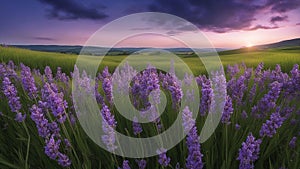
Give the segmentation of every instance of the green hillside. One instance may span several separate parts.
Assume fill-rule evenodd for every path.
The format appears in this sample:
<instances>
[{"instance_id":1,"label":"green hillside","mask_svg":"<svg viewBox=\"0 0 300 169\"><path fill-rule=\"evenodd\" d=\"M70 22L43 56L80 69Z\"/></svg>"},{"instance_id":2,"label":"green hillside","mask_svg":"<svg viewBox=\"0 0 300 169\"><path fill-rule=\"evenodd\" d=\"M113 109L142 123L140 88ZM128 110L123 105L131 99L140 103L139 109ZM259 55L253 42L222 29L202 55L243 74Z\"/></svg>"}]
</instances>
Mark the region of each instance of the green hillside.
<instances>
[{"instance_id":1,"label":"green hillside","mask_svg":"<svg viewBox=\"0 0 300 169\"><path fill-rule=\"evenodd\" d=\"M300 64L300 47L290 47L288 48L270 49L260 50L262 49L248 48L219 52L220 57L223 64L225 66L229 64L232 65L238 63L244 63L248 66L256 66L259 62L264 62L267 67L273 68L277 64L281 64L283 72L291 69L293 65L297 63ZM45 66L50 66L54 71L56 67L62 67L63 71L68 72L72 71L78 55L49 52L42 52L34 51L12 47L0 47L0 62L7 62L12 59L16 64L23 63L31 67L31 68L44 69ZM196 74L204 73L205 69L203 65L196 55L179 55L185 63L189 65L193 72ZM108 56L104 57L102 66L100 69L104 66L108 66L112 71L126 56L124 55L120 55L116 56Z\"/></svg>"}]
</instances>

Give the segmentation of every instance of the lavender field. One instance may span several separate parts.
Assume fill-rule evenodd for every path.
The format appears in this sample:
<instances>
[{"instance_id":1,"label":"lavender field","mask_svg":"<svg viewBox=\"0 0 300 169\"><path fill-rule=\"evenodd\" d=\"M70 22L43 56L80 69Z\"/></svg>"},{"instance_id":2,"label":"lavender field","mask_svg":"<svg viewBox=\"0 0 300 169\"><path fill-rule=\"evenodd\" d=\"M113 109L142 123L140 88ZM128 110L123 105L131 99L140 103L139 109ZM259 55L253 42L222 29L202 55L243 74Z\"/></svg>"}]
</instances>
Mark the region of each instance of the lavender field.
<instances>
[{"instance_id":1,"label":"lavender field","mask_svg":"<svg viewBox=\"0 0 300 169\"><path fill-rule=\"evenodd\" d=\"M131 84L129 90L131 102L137 109L141 110L150 108L149 94L158 89L164 92L168 100L166 108L161 116L153 118L151 123L139 123L128 120L119 114L114 104L114 98L112 94L112 73L106 68L99 72L93 86L89 76L84 72L79 72L75 65L73 72L62 72L62 68L57 68L55 72L48 66L44 70L32 69L24 64L16 65L12 61L5 63L0 63L0 145L0 168L4 169L9 168L75 168L121 168L125 169L134 168L177 168L197 169L206 168L229 168L250 169L254 168L295 169L300 168L300 74L299 65L295 64L292 69L285 72L282 71L280 65L276 65L275 69L270 69L261 63L253 67L248 67L244 64L227 66L226 75L218 78L226 80L226 86L218 86L223 88L227 87L226 100L220 123L211 137L202 144L199 140L199 135L210 109L214 107L212 80L205 75L199 75L194 79L186 75L182 81L172 72L166 73L150 67L132 77L129 71L134 71L130 65L116 72L122 78L132 78ZM142 138L156 135L164 132L176 119L182 99L184 95L192 102L198 99L199 110L196 120L192 116L192 109L187 106L182 111L182 126L185 130L187 137L174 147L168 151L164 149L157 150L159 155L141 159L126 158L115 155L101 148L90 139L80 125L72 98L72 82L75 77L80 83L74 87L83 88L95 97L99 107L99 119L102 123L102 129L105 134L101 139L108 149L113 150L119 147L113 129L130 137ZM182 85L190 84L192 80L197 82L200 98L195 99L193 93L184 93L181 88Z\"/></svg>"}]
</instances>

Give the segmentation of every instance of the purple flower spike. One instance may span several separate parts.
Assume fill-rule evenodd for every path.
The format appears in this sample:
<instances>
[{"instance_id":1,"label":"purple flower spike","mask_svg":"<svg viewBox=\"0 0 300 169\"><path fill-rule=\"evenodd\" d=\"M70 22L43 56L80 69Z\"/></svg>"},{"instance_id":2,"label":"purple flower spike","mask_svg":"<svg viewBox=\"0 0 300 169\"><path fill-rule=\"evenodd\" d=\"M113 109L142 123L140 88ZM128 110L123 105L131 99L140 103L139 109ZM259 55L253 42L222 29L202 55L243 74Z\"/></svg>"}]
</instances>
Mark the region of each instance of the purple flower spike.
<instances>
[{"instance_id":1,"label":"purple flower spike","mask_svg":"<svg viewBox=\"0 0 300 169\"><path fill-rule=\"evenodd\" d=\"M56 159L59 154L59 148L61 141L62 140L57 140L56 142L53 135L52 135L49 140L46 140L45 153L48 157L54 160Z\"/></svg>"},{"instance_id":2,"label":"purple flower spike","mask_svg":"<svg viewBox=\"0 0 300 169\"><path fill-rule=\"evenodd\" d=\"M294 136L290 141L289 143L289 147L293 149L297 147L296 146L297 137Z\"/></svg>"},{"instance_id":3,"label":"purple flower spike","mask_svg":"<svg viewBox=\"0 0 300 169\"><path fill-rule=\"evenodd\" d=\"M232 123L230 121L230 118L233 113L232 101L230 97L228 95L226 98L226 102L224 108L223 114L222 115L221 122L228 125L228 124Z\"/></svg>"},{"instance_id":4,"label":"purple flower spike","mask_svg":"<svg viewBox=\"0 0 300 169\"><path fill-rule=\"evenodd\" d=\"M25 114L24 116L19 112L21 108L20 98L17 95L17 90L14 85L13 85L8 77L4 77L3 83L3 92L6 97L7 97L8 101L11 111L17 113L15 120L19 122L22 122L25 118Z\"/></svg>"},{"instance_id":5,"label":"purple flower spike","mask_svg":"<svg viewBox=\"0 0 300 169\"><path fill-rule=\"evenodd\" d=\"M252 113L255 117L262 118L266 117L268 112L274 108L275 108L277 99L278 99L281 91L282 84L276 81L270 84L270 91L266 94L263 97L258 103L256 106L252 107ZM260 115L259 113L260 111Z\"/></svg>"},{"instance_id":6,"label":"purple flower spike","mask_svg":"<svg viewBox=\"0 0 300 169\"><path fill-rule=\"evenodd\" d=\"M238 160L240 161L239 168L240 169L254 169L254 163L259 157L260 145L262 141L260 139L256 140L254 136L250 133L247 138L246 140L247 141L242 143L242 147L239 150L239 155L237 159Z\"/></svg>"},{"instance_id":7,"label":"purple flower spike","mask_svg":"<svg viewBox=\"0 0 300 169\"><path fill-rule=\"evenodd\" d=\"M66 115L65 110L68 106L66 101L64 100L63 96L65 96L61 92L59 93L55 84L52 83L50 84L46 82L42 90L42 96L45 101L46 103L47 101L47 107L51 109L52 110L52 114L56 117L58 122L61 123L63 123L66 119Z\"/></svg>"},{"instance_id":8,"label":"purple flower spike","mask_svg":"<svg viewBox=\"0 0 300 169\"><path fill-rule=\"evenodd\" d=\"M203 167L202 158L203 156L200 149L200 144L197 132L197 129L195 125L195 121L196 120L192 119L192 113L187 106L185 108L183 111L182 115L184 130L188 134L186 139L186 143L188 148L188 156L186 160L186 168L191 169L202 169Z\"/></svg>"},{"instance_id":9,"label":"purple flower spike","mask_svg":"<svg viewBox=\"0 0 300 169\"><path fill-rule=\"evenodd\" d=\"M237 123L235 125L235 129L238 130L240 130L241 126Z\"/></svg>"},{"instance_id":10,"label":"purple flower spike","mask_svg":"<svg viewBox=\"0 0 300 169\"><path fill-rule=\"evenodd\" d=\"M165 167L167 167L170 163L170 159L171 161L170 157L167 157L166 153L166 149L162 148L158 150L157 149L157 154L159 154L159 158L158 160L159 164Z\"/></svg>"},{"instance_id":11,"label":"purple flower spike","mask_svg":"<svg viewBox=\"0 0 300 169\"><path fill-rule=\"evenodd\" d=\"M104 104L101 111L102 121L102 128L105 135L102 136L102 140L104 144L105 144L109 151L114 151L117 147L115 144L115 130L117 123L114 118L114 117L111 113L108 107Z\"/></svg>"},{"instance_id":12,"label":"purple flower spike","mask_svg":"<svg viewBox=\"0 0 300 169\"><path fill-rule=\"evenodd\" d=\"M187 135L195 124L195 120L192 117L192 113L187 106L183 109L182 114L183 123L184 131Z\"/></svg>"},{"instance_id":13,"label":"purple flower spike","mask_svg":"<svg viewBox=\"0 0 300 169\"><path fill-rule=\"evenodd\" d=\"M22 113L18 112L16 115L15 120L18 122L23 122L25 120L26 116L26 114L22 115Z\"/></svg>"},{"instance_id":14,"label":"purple flower spike","mask_svg":"<svg viewBox=\"0 0 300 169\"><path fill-rule=\"evenodd\" d=\"M107 68L106 66L102 73L101 77L102 83L102 87L104 92L107 99L110 104L113 104L112 86L112 79L111 75L108 70L108 66Z\"/></svg>"},{"instance_id":15,"label":"purple flower spike","mask_svg":"<svg viewBox=\"0 0 300 169\"><path fill-rule=\"evenodd\" d=\"M208 113L209 109L210 106L212 102L213 92L210 80L204 75L199 77L198 76L197 80L201 87L201 93L202 93L201 97L200 110L200 114L201 116L205 116Z\"/></svg>"},{"instance_id":16,"label":"purple flower spike","mask_svg":"<svg viewBox=\"0 0 300 169\"><path fill-rule=\"evenodd\" d=\"M131 169L129 165L129 161L128 160L124 160L122 165L122 169Z\"/></svg>"},{"instance_id":17,"label":"purple flower spike","mask_svg":"<svg viewBox=\"0 0 300 169\"><path fill-rule=\"evenodd\" d=\"M137 118L135 117L134 117L133 122L132 126L133 124L133 129L134 135L136 135L140 134L143 130L141 124L137 122Z\"/></svg>"},{"instance_id":18,"label":"purple flower spike","mask_svg":"<svg viewBox=\"0 0 300 169\"><path fill-rule=\"evenodd\" d=\"M146 160L142 159L140 160L136 160L136 161L138 165L139 169L145 169L146 168L146 164L147 164Z\"/></svg>"},{"instance_id":19,"label":"purple flower spike","mask_svg":"<svg viewBox=\"0 0 300 169\"><path fill-rule=\"evenodd\" d=\"M34 78L31 73L31 69L23 64L21 64L21 74L22 84L25 91L28 92L29 97L32 98L32 99L37 97L37 87L36 87Z\"/></svg>"},{"instance_id":20,"label":"purple flower spike","mask_svg":"<svg viewBox=\"0 0 300 169\"><path fill-rule=\"evenodd\" d=\"M53 76L51 68L48 66L46 66L44 71L46 78L46 79L49 83L53 82Z\"/></svg>"},{"instance_id":21,"label":"purple flower spike","mask_svg":"<svg viewBox=\"0 0 300 169\"><path fill-rule=\"evenodd\" d=\"M68 156L64 154L60 153L58 153L58 160L57 160L59 165L63 166L64 167L69 167L71 164L71 162Z\"/></svg>"},{"instance_id":22,"label":"purple flower spike","mask_svg":"<svg viewBox=\"0 0 300 169\"><path fill-rule=\"evenodd\" d=\"M261 129L260 132L260 136L262 137L266 136L271 137L276 134L276 130L279 128L280 128L283 123L285 119L286 118L281 117L279 111L279 109L277 109L277 111L271 114L270 120L267 120L266 123L263 124Z\"/></svg>"}]
</instances>

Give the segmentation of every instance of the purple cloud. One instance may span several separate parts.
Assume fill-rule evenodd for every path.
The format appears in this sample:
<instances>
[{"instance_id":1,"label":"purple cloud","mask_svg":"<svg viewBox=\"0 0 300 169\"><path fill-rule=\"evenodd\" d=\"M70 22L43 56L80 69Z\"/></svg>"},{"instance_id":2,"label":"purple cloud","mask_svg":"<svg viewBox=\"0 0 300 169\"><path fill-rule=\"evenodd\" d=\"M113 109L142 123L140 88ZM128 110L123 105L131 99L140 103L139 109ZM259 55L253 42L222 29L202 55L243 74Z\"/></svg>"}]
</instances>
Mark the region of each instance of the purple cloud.
<instances>
[{"instance_id":1,"label":"purple cloud","mask_svg":"<svg viewBox=\"0 0 300 169\"><path fill-rule=\"evenodd\" d=\"M273 24L277 22L287 21L288 20L288 16L273 16L275 17L271 17L270 22Z\"/></svg>"},{"instance_id":2,"label":"purple cloud","mask_svg":"<svg viewBox=\"0 0 300 169\"><path fill-rule=\"evenodd\" d=\"M32 38L36 40L47 41L53 41L58 40L53 38L47 37L34 37Z\"/></svg>"},{"instance_id":3,"label":"purple cloud","mask_svg":"<svg viewBox=\"0 0 300 169\"><path fill-rule=\"evenodd\" d=\"M50 6L52 8L48 10L47 11L47 15L49 18L53 18L61 20L67 20L86 19L99 20L108 17L106 14L93 7L85 6L79 3L75 0L37 0L39 1ZM104 7L105 6L101 7L104 8Z\"/></svg>"},{"instance_id":4,"label":"purple cloud","mask_svg":"<svg viewBox=\"0 0 300 169\"><path fill-rule=\"evenodd\" d=\"M274 0L233 0L219 1L221 0L189 0L185 1L177 0L154 0L154 3L148 6L150 11L164 12L176 15L185 19L186 19L199 27L201 29L221 33L227 32L235 30L245 30L268 29L275 29L279 27L273 26L252 25L257 20L256 15L261 12L267 12L266 9L272 9L268 12L273 13L284 13L300 7L300 1L294 2L285 2ZM277 17L272 19L273 23L286 20L288 16L280 18Z\"/></svg>"}]
</instances>

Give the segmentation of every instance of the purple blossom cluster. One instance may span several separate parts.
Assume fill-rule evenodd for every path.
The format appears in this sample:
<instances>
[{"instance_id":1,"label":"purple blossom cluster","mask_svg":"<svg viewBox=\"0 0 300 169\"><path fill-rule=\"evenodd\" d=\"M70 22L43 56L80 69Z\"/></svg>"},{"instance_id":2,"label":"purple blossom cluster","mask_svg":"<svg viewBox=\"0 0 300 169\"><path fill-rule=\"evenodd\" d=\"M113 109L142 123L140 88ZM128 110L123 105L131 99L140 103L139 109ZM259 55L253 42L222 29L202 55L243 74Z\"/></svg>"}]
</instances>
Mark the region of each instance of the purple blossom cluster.
<instances>
[{"instance_id":1,"label":"purple blossom cluster","mask_svg":"<svg viewBox=\"0 0 300 169\"><path fill-rule=\"evenodd\" d=\"M244 65L240 67L236 65L228 67L227 71L229 78L227 84L221 70L213 73L211 79L204 75L200 76L195 79L201 89L201 100L199 104L200 111L198 115L205 116L209 112L216 112L218 108L224 106L222 111L221 122L227 125L229 130L238 133L231 138L225 138L232 141L237 135L250 129L254 133L259 133L260 139L256 139L251 132L242 144L238 152L237 161L230 163L235 165L239 164L239 169L253 169L256 162L259 158L261 143L263 147L270 140L266 137L272 138L276 134L286 121L291 124L293 130L299 128L299 110L297 103L300 93L300 75L299 66L295 65L289 73L282 72L281 67L277 64L274 70L263 70L264 66L262 62L254 71L254 78L252 82L252 69ZM50 159L55 160L61 167L70 167L76 153L74 149L77 144L71 145L73 138L66 133L77 128L75 113L76 104L67 102L70 91L69 84L71 80L67 74L63 73L61 68L57 68L57 72L54 76L50 67L46 67L43 75L37 70L33 70L21 63L20 69L12 61L8 64L0 64L0 82L1 88L0 99L6 98L9 106L3 110L0 106L0 120L8 117L5 112L16 112L15 121L23 122L26 116L20 112L28 112L43 142L44 152ZM112 81L116 80L119 91L130 94L130 98L136 108L141 109L141 116L149 118L156 125L158 133L162 132L164 128L163 122L168 121L159 117L157 106L160 102L160 88L169 93L172 99L173 111L179 110L180 103L183 96L187 97L189 102L194 101L194 91L184 90L180 88L191 85L194 79L186 73L182 81L177 78L174 69L168 73L163 73L151 66L139 73L126 63L124 68L116 70L116 76L110 74L107 67L99 74L95 81L84 71L80 73L76 66L72 74L73 80L80 82L73 87L77 89L84 89L86 93L94 95L100 107L103 134L101 140L109 151L113 152L118 148L116 135L117 123L115 119L112 89ZM187 136L182 145L187 146L183 154L186 155L186 159L177 163L177 159L167 155L167 150L162 148L158 150L158 164L162 167L180 168L180 163L185 162L184 167L190 169L200 169L212 165L205 161L208 153L206 147L201 146L197 127L202 125L203 116L196 120L189 108L185 107L182 111L182 124L184 131ZM137 167L143 169L155 165L144 159L140 159L130 164L128 160L123 160L121 168L126 169ZM134 135L139 137L142 132L146 135L149 131L146 124L142 126L135 117L131 125ZM292 133L293 138L287 137L285 145L293 150L298 148L296 134ZM245 125L249 123L257 124L265 120L259 131ZM22 92L26 93L26 97L20 97ZM122 123L118 123L118 128L123 127ZM121 82L131 81L129 85ZM22 102L27 99L31 101L25 102L27 106ZM218 102L225 97L225 102ZM206 157L200 152L202 148ZM249 115L253 115L254 120ZM229 154L235 151L229 151Z\"/></svg>"},{"instance_id":2,"label":"purple blossom cluster","mask_svg":"<svg viewBox=\"0 0 300 169\"><path fill-rule=\"evenodd\" d=\"M20 97L17 96L17 90L15 86L11 82L9 78L8 77L4 77L4 79L2 83L3 92L7 99L8 99L8 103L10 107L11 111L17 113L15 119L16 121L21 122L25 120L26 116L25 113L23 116L20 112L22 105L21 107Z\"/></svg>"},{"instance_id":3,"label":"purple blossom cluster","mask_svg":"<svg viewBox=\"0 0 300 169\"><path fill-rule=\"evenodd\" d=\"M149 67L140 73L139 73L134 77L133 78L133 83L131 89L132 94L135 98L135 106L138 107L140 105L146 110L150 108L151 104L149 99L149 95L152 94L153 102L153 104L159 104L160 100L159 98L160 94L159 92L155 92L155 91L159 91L160 87L158 73L157 75L157 70L154 68ZM138 101L139 99L141 103Z\"/></svg>"},{"instance_id":4,"label":"purple blossom cluster","mask_svg":"<svg viewBox=\"0 0 300 169\"><path fill-rule=\"evenodd\" d=\"M168 90L171 94L172 98L172 102L173 108L177 108L176 107L180 102L183 96L183 92L181 88L181 83L174 74L170 73L164 74L160 73L159 77L161 82L162 82L162 87L166 90Z\"/></svg>"},{"instance_id":5,"label":"purple blossom cluster","mask_svg":"<svg viewBox=\"0 0 300 169\"><path fill-rule=\"evenodd\" d=\"M129 161L128 160L124 160L122 166L122 168L118 167L118 169L131 169L129 165Z\"/></svg>"},{"instance_id":6,"label":"purple blossom cluster","mask_svg":"<svg viewBox=\"0 0 300 169\"><path fill-rule=\"evenodd\" d=\"M34 78L31 73L31 69L27 66L26 66L23 64L20 65L21 69L21 77L24 90L28 93L29 97L33 99L37 97L37 87L36 87Z\"/></svg>"},{"instance_id":7,"label":"purple blossom cluster","mask_svg":"<svg viewBox=\"0 0 300 169\"><path fill-rule=\"evenodd\" d=\"M276 107L276 102L279 97L281 90L282 84L276 81L272 83L271 83L269 87L270 89L268 93L264 95L262 99L253 107L252 108L252 114L256 117L260 118L264 118L267 114L269 112Z\"/></svg>"},{"instance_id":8,"label":"purple blossom cluster","mask_svg":"<svg viewBox=\"0 0 300 169\"><path fill-rule=\"evenodd\" d=\"M108 102L112 105L113 103L112 85L112 79L111 75L108 70L108 67L104 67L106 68L104 69L101 75L102 87Z\"/></svg>"},{"instance_id":9,"label":"purple blossom cluster","mask_svg":"<svg viewBox=\"0 0 300 169\"><path fill-rule=\"evenodd\" d=\"M200 108L200 114L201 116L205 116L209 111L210 106L212 102L213 92L211 84L211 81L204 75L196 78L196 80L198 84L201 88L201 95Z\"/></svg>"},{"instance_id":10,"label":"purple blossom cluster","mask_svg":"<svg viewBox=\"0 0 300 169\"><path fill-rule=\"evenodd\" d=\"M242 143L242 147L239 150L239 155L237 159L238 160L240 161L239 168L242 169L254 169L254 162L259 158L260 146L261 142L262 142L259 138L257 141L251 132L247 137L246 141Z\"/></svg>"},{"instance_id":11,"label":"purple blossom cluster","mask_svg":"<svg viewBox=\"0 0 300 169\"><path fill-rule=\"evenodd\" d=\"M47 118L46 111L45 111L47 103L40 101L39 100L38 105L33 105L30 110L31 114L31 118L35 123L38 130L39 135L45 140L45 144L46 144L44 148L45 153L50 159L57 160L58 164L64 167L67 167L71 165L71 162L68 156L64 154L59 150L61 145L61 140L60 129L58 125L54 120L54 122L50 122ZM71 147L70 143L68 139L64 139L64 141L66 145L66 147Z\"/></svg>"},{"instance_id":12,"label":"purple blossom cluster","mask_svg":"<svg viewBox=\"0 0 300 169\"><path fill-rule=\"evenodd\" d=\"M158 161L158 163L164 167L170 166L169 165L171 160L170 157L168 157L166 153L167 151L166 149L162 148L157 150L157 154L159 154Z\"/></svg>"},{"instance_id":13,"label":"purple blossom cluster","mask_svg":"<svg viewBox=\"0 0 300 169\"><path fill-rule=\"evenodd\" d=\"M203 156L201 152L199 138L197 132L197 128L195 125L195 121L196 120L192 119L192 113L187 106L185 108L182 113L183 124L184 130L187 134L186 142L188 149L188 156L186 160L186 168L191 169L202 169L204 165L203 166L202 158Z\"/></svg>"},{"instance_id":14,"label":"purple blossom cluster","mask_svg":"<svg viewBox=\"0 0 300 169\"><path fill-rule=\"evenodd\" d=\"M147 164L147 161L143 159L139 160L136 160L136 162L138 165L139 169L145 169Z\"/></svg>"},{"instance_id":15,"label":"purple blossom cluster","mask_svg":"<svg viewBox=\"0 0 300 169\"><path fill-rule=\"evenodd\" d=\"M135 135L139 135L143 130L141 124L137 122L137 118L135 117L134 117L132 125L133 129L134 136Z\"/></svg>"},{"instance_id":16,"label":"purple blossom cluster","mask_svg":"<svg viewBox=\"0 0 300 169\"><path fill-rule=\"evenodd\" d=\"M105 134L103 135L102 136L102 140L104 144L105 144L108 149L108 150L113 152L117 147L115 144L116 140L115 135L115 130L117 123L114 118L114 115L112 115L107 105L103 104L103 106L101 110L102 124L102 129Z\"/></svg>"},{"instance_id":17,"label":"purple blossom cluster","mask_svg":"<svg viewBox=\"0 0 300 169\"><path fill-rule=\"evenodd\" d=\"M46 106L50 109L51 109L52 114L56 117L59 123L64 123L64 122L66 119L66 109L68 106L66 100L65 101L63 97L64 97L63 93L58 91L57 86L53 83L51 83L45 82L44 86L42 90L42 96L43 100L47 103Z\"/></svg>"},{"instance_id":18,"label":"purple blossom cluster","mask_svg":"<svg viewBox=\"0 0 300 169\"><path fill-rule=\"evenodd\" d=\"M261 129L260 132L259 131L261 137L268 136L268 137L272 137L276 134L276 130L281 127L281 126L283 123L285 119L286 118L281 117L280 113L279 112L279 108L277 108L277 110L273 113L271 115L269 120L268 120L263 124Z\"/></svg>"},{"instance_id":19,"label":"purple blossom cluster","mask_svg":"<svg viewBox=\"0 0 300 169\"><path fill-rule=\"evenodd\" d=\"M228 124L232 123L230 121L231 116L233 113L233 108L232 101L229 95L228 97L227 95L226 100L223 113L222 112L221 122L228 125Z\"/></svg>"}]
</instances>

